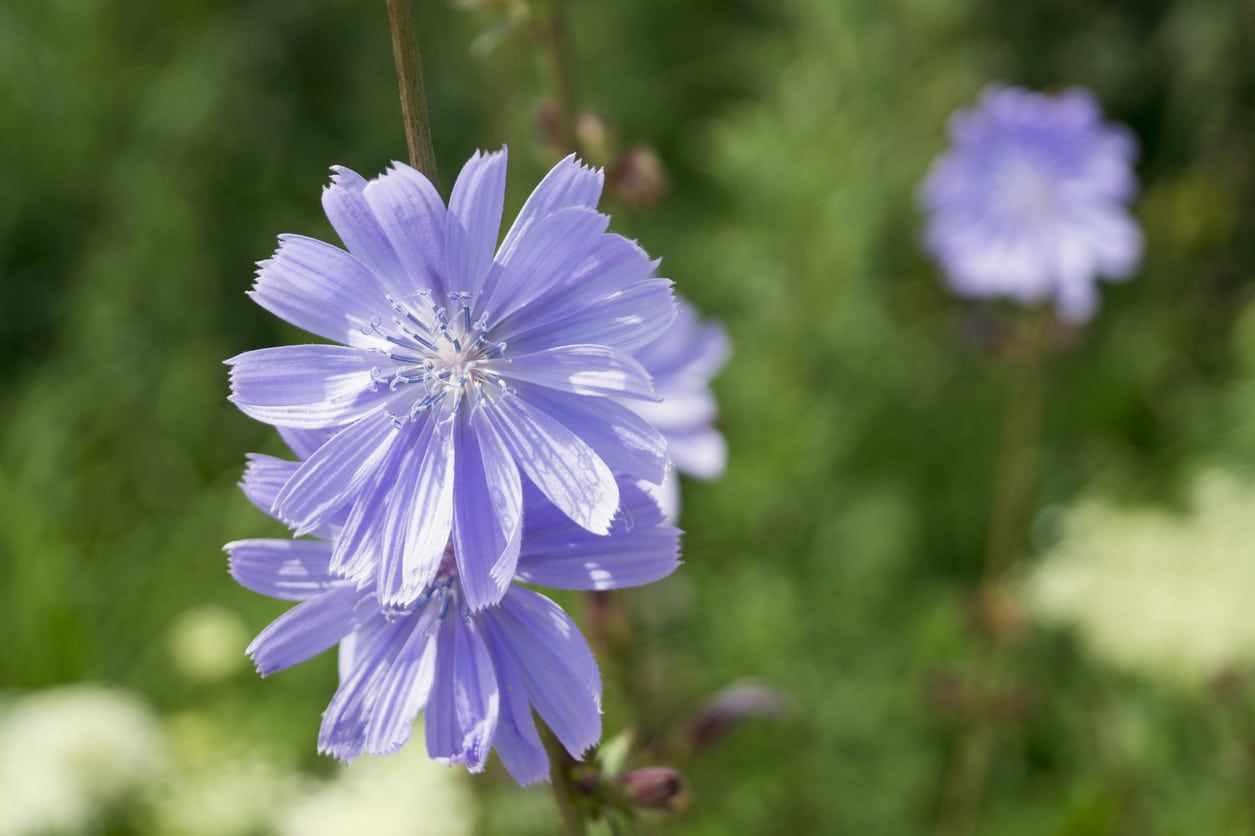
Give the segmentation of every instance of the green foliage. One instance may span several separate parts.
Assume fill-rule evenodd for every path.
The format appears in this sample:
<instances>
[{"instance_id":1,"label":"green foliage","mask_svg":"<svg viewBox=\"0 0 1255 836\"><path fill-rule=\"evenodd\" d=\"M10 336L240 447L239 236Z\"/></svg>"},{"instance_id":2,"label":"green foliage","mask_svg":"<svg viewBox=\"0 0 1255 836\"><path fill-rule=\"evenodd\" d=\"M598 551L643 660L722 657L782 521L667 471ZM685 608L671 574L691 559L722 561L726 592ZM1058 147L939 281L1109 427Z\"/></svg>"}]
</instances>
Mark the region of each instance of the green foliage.
<instances>
[{"instance_id":1,"label":"green foliage","mask_svg":"<svg viewBox=\"0 0 1255 836\"><path fill-rule=\"evenodd\" d=\"M674 826L680 833L917 833L931 828L956 729L929 697L937 675L969 665L978 652L963 610L981 568L1008 375L982 336L1007 324L1011 310L973 309L948 297L919 248L914 188L944 141L945 118L989 81L1088 86L1143 140L1141 218L1149 242L1144 269L1128 284L1105 286L1100 316L1052 366L1033 531L1035 552L1055 537L1051 508L1093 494L1124 501L1177 503L1200 467L1239 468L1255 454L1255 170L1251 10L1235 0L1035 0L1012 4L981 0L639 0L570 4L580 99L631 140L655 144L673 177L670 197L653 211L617 215L615 228L640 239L689 298L727 324L737 352L717 385L732 457L724 480L685 486L686 565L675 578L633 597L644 684L609 671L608 737L634 716L622 696L644 690L652 722L680 722L727 682L751 675L776 684L793 704L785 719L739 728L711 750L684 762L697 802ZM278 450L277 439L227 405L223 357L297 336L245 299L253 268L283 230L329 237L316 197L328 165L339 162L370 174L404 152L383 4L206 2L113 4L100 0L47 0L0 6L0 509L0 632L0 685L25 690L86 678L132 687L166 712L198 711L317 770L313 738L336 675L330 657L262 683L246 673L206 687L183 680L168 658L170 624L190 607L216 602L258 629L281 608L239 590L227 579L221 542L276 531L235 490L245 450ZM1038 633L1016 649L1013 675L1034 694L1028 715L1007 728L995 750L981 833L1240 833L1252 774L1238 709L1097 667L1067 637ZM473 147L510 142L512 208L549 161L533 140L532 109L545 84L543 64L525 42L507 39L484 58L469 52L482 20L448 4L425 3L419 15L437 151L446 187ZM509 831L520 795L487 779L478 786L490 831Z\"/></svg>"}]
</instances>

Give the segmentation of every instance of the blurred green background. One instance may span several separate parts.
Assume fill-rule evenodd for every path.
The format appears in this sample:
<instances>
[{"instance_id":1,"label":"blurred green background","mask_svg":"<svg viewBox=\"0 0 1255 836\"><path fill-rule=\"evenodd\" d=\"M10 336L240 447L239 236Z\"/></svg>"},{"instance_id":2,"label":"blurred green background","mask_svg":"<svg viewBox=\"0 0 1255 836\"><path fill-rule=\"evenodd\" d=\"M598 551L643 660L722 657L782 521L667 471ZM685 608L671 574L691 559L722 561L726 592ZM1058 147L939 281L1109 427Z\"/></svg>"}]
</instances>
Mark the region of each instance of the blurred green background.
<instances>
[{"instance_id":1,"label":"blurred green background","mask_svg":"<svg viewBox=\"0 0 1255 836\"><path fill-rule=\"evenodd\" d=\"M672 580L630 596L638 658L631 683L612 669L605 702L609 737L640 712L659 728L683 728L712 694L746 676L772 684L791 704L783 717L746 723L695 756L658 749L691 778L691 809L647 824L678 833L932 833L955 749L970 730L962 681L984 651L967 613L982 567L1010 372L998 347L1016 312L953 300L920 250L914 189L945 140L945 117L994 79L1041 88L1083 84L1140 137L1145 265L1130 283L1104 287L1102 311L1086 331L1067 334L1050 367L1027 575L1068 539L1070 508L1098 501L1110 516L1149 507L1171 526L1213 529L1195 485L1218 470L1251 505L1229 516L1220 561L1255 562L1255 338L1255 5L1239 0L572 0L568 11L578 101L628 144L652 145L668 170L670 192L652 208L613 207L615 230L639 239L688 298L728 327L736 353L716 384L732 457L723 480L684 485L685 566ZM332 655L262 682L242 663L243 644L283 607L233 586L218 547L228 539L279 534L236 490L246 450L280 451L276 437L228 405L223 357L298 337L243 296L280 231L334 239L317 200L331 163L371 175L405 153L384 4L342 0L41 1L0 4L0 713L75 681L119 685L157 713L165 752L159 788L64 827L102 833L266 833L294 782L331 781L341 768L314 755L318 721L336 681ZM1253 655L1241 615L1217 627L1218 657L1187 678L1109 662L1078 628L1034 626L1009 650L1005 684L1016 709L1000 712L976 832L991 834L1255 833L1255 700L1243 676ZM424 1L417 6L436 148L446 186L475 147L511 146L509 215L553 159L538 139L534 111L550 86L537 46L505 22L522 3ZM471 833L552 832L544 789L513 789L497 766L464 785ZM1089 613L1120 612L1133 636L1175 597L1133 611L1118 581ZM12 746L0 755L17 771L41 753ZM1179 537L1180 573L1190 576L1195 538Z\"/></svg>"}]
</instances>

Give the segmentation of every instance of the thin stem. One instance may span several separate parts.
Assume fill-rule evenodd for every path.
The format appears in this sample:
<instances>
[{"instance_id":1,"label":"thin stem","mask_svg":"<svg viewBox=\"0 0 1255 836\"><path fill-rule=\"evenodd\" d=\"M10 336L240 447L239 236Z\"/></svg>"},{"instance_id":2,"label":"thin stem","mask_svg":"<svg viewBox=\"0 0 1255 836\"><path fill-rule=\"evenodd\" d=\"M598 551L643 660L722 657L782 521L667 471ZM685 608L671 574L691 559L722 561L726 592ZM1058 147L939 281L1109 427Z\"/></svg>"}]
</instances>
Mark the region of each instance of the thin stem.
<instances>
[{"instance_id":1,"label":"thin stem","mask_svg":"<svg viewBox=\"0 0 1255 836\"><path fill-rule=\"evenodd\" d=\"M570 45L567 36L567 24L565 11L565 0L550 0L545 4L547 11L540 22L538 33L548 60L557 109L558 127L561 141L570 151L578 151L578 139L576 131L576 99Z\"/></svg>"},{"instance_id":2,"label":"thin stem","mask_svg":"<svg viewBox=\"0 0 1255 836\"><path fill-rule=\"evenodd\" d=\"M544 722L540 720L538 728L550 762L550 772L553 794L563 826L562 832L568 836L585 836L587 829L584 813L577 801L578 790L572 770L572 759L554 733Z\"/></svg>"},{"instance_id":3,"label":"thin stem","mask_svg":"<svg viewBox=\"0 0 1255 836\"><path fill-rule=\"evenodd\" d=\"M411 6L412 0L386 0L404 124L410 164L422 173L435 185L439 185L437 167L431 136L426 98L423 83L417 33Z\"/></svg>"},{"instance_id":4,"label":"thin stem","mask_svg":"<svg viewBox=\"0 0 1255 836\"><path fill-rule=\"evenodd\" d=\"M1002 582L1024 552L1026 546L1042 418L1046 362L1054 316L1048 308L1028 313L1012 349L1014 378L1004 422L1003 435L981 590L995 601ZM998 735L998 719L989 716L988 702L1002 692L1006 665L1006 641L996 635L984 647L971 682L978 702L976 717L960 732L943 788L939 832L956 836L971 833L977 823L989 768Z\"/></svg>"}]
</instances>

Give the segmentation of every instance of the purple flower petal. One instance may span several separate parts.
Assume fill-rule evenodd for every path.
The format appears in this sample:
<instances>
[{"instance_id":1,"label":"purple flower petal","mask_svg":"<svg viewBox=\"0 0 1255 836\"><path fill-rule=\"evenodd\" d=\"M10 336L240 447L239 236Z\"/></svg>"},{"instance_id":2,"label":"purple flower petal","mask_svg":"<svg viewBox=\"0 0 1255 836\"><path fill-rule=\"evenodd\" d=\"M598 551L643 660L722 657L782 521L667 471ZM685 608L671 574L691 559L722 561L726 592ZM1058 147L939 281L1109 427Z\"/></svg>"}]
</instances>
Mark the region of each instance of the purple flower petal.
<instances>
[{"instance_id":1,"label":"purple flower petal","mask_svg":"<svg viewBox=\"0 0 1255 836\"><path fill-rule=\"evenodd\" d=\"M351 502L357 493L370 479L378 465L395 441L397 432L387 416L377 413L352 425L333 437L300 466L276 498L274 512L294 527L299 535L310 532L327 523L334 515Z\"/></svg>"},{"instance_id":2,"label":"purple flower petal","mask_svg":"<svg viewBox=\"0 0 1255 836\"><path fill-rule=\"evenodd\" d=\"M228 360L232 393L230 400L249 416L266 423L301 428L326 428L351 423L380 406L382 394L372 391L372 356L363 350L341 346L317 345L301 345L260 349L240 354Z\"/></svg>"},{"instance_id":3,"label":"purple flower petal","mask_svg":"<svg viewBox=\"0 0 1255 836\"><path fill-rule=\"evenodd\" d=\"M515 310L542 299L548 292L564 283L588 257L604 234L610 218L593 210L582 208L568 208L547 216L530 227L525 238L520 241L511 259L503 263L491 287L484 289L488 297L483 308L490 312L490 321L498 321Z\"/></svg>"},{"instance_id":4,"label":"purple flower petal","mask_svg":"<svg viewBox=\"0 0 1255 836\"><path fill-rule=\"evenodd\" d=\"M404 280L390 283L394 298L407 298L417 291L426 290L440 291L443 287L446 210L435 187L418 171L403 163L394 162L391 169L367 185L363 193L366 202L392 246L404 272Z\"/></svg>"},{"instance_id":5,"label":"purple flower petal","mask_svg":"<svg viewBox=\"0 0 1255 836\"><path fill-rule=\"evenodd\" d=\"M471 772L482 771L498 721L499 709L499 693L491 658L475 622L463 619L453 612L442 620L437 636L437 652L435 680L426 708L425 729L428 753L431 757L447 763L464 763Z\"/></svg>"},{"instance_id":6,"label":"purple flower petal","mask_svg":"<svg viewBox=\"0 0 1255 836\"><path fill-rule=\"evenodd\" d=\"M438 602L427 603L424 613L408 625L409 638L397 652L394 660L385 667L386 672L378 685L366 731L366 750L375 755L390 754L400 749L409 738L414 720L418 712L425 705L434 684L437 644L434 634L438 613L432 609L439 606Z\"/></svg>"},{"instance_id":7,"label":"purple flower petal","mask_svg":"<svg viewBox=\"0 0 1255 836\"><path fill-rule=\"evenodd\" d=\"M612 471L654 483L661 483L666 476L668 465L668 441L654 426L628 408L609 399L583 397L528 384L520 383L516 385L522 399L551 415L561 415L564 424L591 447Z\"/></svg>"},{"instance_id":8,"label":"purple flower petal","mask_svg":"<svg viewBox=\"0 0 1255 836\"><path fill-rule=\"evenodd\" d=\"M509 363L494 361L484 366L512 380L525 381L549 388L581 395L626 397L657 400L649 375L641 365L630 356L604 345L569 345L549 349L531 354L512 355Z\"/></svg>"},{"instance_id":9,"label":"purple flower petal","mask_svg":"<svg viewBox=\"0 0 1255 836\"><path fill-rule=\"evenodd\" d=\"M509 650L533 706L573 757L579 758L601 738L600 704L601 682L595 660L574 622L554 603L540 594L514 586L499 606L483 612L482 621L497 643Z\"/></svg>"},{"instance_id":10,"label":"purple flower petal","mask_svg":"<svg viewBox=\"0 0 1255 836\"><path fill-rule=\"evenodd\" d=\"M329 574L328 567L332 547L326 541L294 539L251 539L231 542L224 547L229 556L229 571L233 578L244 587L260 594L276 599L302 601L328 591L333 587L347 585L344 580Z\"/></svg>"},{"instance_id":11,"label":"purple flower petal","mask_svg":"<svg viewBox=\"0 0 1255 836\"><path fill-rule=\"evenodd\" d=\"M453 187L450 199L445 244L448 279L446 291L461 291L475 293L481 288L490 268L500 232L506 178L507 150L503 148L496 152L485 154L478 151L464 166Z\"/></svg>"},{"instance_id":12,"label":"purple flower petal","mask_svg":"<svg viewBox=\"0 0 1255 836\"><path fill-rule=\"evenodd\" d=\"M507 770L517 783L524 786L548 779L549 760L536 728L526 687L518 672L510 651L496 637L492 629L484 630L484 639L494 663L502 705L493 745Z\"/></svg>"},{"instance_id":13,"label":"purple flower petal","mask_svg":"<svg viewBox=\"0 0 1255 836\"><path fill-rule=\"evenodd\" d=\"M668 331L676 315L676 307L670 279L650 279L635 283L625 290L554 322L544 322L528 331L513 335L509 343L513 353L527 353L555 346L593 343L612 347L622 351L634 351L650 343Z\"/></svg>"},{"instance_id":14,"label":"purple flower petal","mask_svg":"<svg viewBox=\"0 0 1255 836\"><path fill-rule=\"evenodd\" d=\"M467 605L473 611L498 602L513 579L518 558L522 531L522 487L518 469L505 446L489 422L464 420L459 425L457 471L454 504L453 540L458 569Z\"/></svg>"},{"instance_id":15,"label":"purple flower petal","mask_svg":"<svg viewBox=\"0 0 1255 836\"><path fill-rule=\"evenodd\" d=\"M356 626L355 609L363 596L350 584L337 587L304 601L275 620L256 637L246 650L261 675L265 676L307 660L336 644Z\"/></svg>"},{"instance_id":16,"label":"purple flower petal","mask_svg":"<svg viewBox=\"0 0 1255 836\"><path fill-rule=\"evenodd\" d=\"M309 457L331 437L332 433L322 430L301 429L281 426L277 426L276 430L284 442L297 458L303 460Z\"/></svg>"},{"instance_id":17,"label":"purple flower petal","mask_svg":"<svg viewBox=\"0 0 1255 836\"><path fill-rule=\"evenodd\" d=\"M332 166L333 175L330 184L323 190L322 203L325 214L342 241L353 255L383 280L386 286L395 287L404 285L405 272L391 243L367 202L364 193L367 183L360 175L345 167Z\"/></svg>"},{"instance_id":18,"label":"purple flower petal","mask_svg":"<svg viewBox=\"0 0 1255 836\"><path fill-rule=\"evenodd\" d=\"M502 263L508 262L533 225L548 216L563 209L574 207L595 209L600 197L604 181L603 171L582 165L575 154L570 154L554 166L531 193L502 242L497 254L497 260Z\"/></svg>"},{"instance_id":19,"label":"purple flower petal","mask_svg":"<svg viewBox=\"0 0 1255 836\"><path fill-rule=\"evenodd\" d=\"M588 530L601 534L607 531L619 503L618 487L610 470L588 445L551 416L522 402L521 398L509 397L479 413L488 418L519 466L532 482L564 513Z\"/></svg>"},{"instance_id":20,"label":"purple flower petal","mask_svg":"<svg viewBox=\"0 0 1255 836\"><path fill-rule=\"evenodd\" d=\"M288 461L264 454L252 453L247 455L247 464L240 486L246 497L257 507L268 515L273 516L272 509L276 498L283 487L299 467L299 462Z\"/></svg>"},{"instance_id":21,"label":"purple flower petal","mask_svg":"<svg viewBox=\"0 0 1255 836\"><path fill-rule=\"evenodd\" d=\"M351 636L354 646L353 664L342 667L341 682L323 715L318 741L318 751L349 763L365 752L367 728L372 718L372 706L392 661L411 636L408 623L391 621L375 611Z\"/></svg>"},{"instance_id":22,"label":"purple flower petal","mask_svg":"<svg viewBox=\"0 0 1255 836\"><path fill-rule=\"evenodd\" d=\"M358 259L338 248L314 239L295 235L282 235L278 249L270 259L260 262L255 284L249 295L262 307L301 329L339 343L353 343L374 318L391 309L379 279Z\"/></svg>"},{"instance_id":23,"label":"purple flower petal","mask_svg":"<svg viewBox=\"0 0 1255 836\"><path fill-rule=\"evenodd\" d=\"M383 547L379 565L378 588L380 599L385 606L401 606L415 600L435 575L448 544L452 524L455 463L452 425L429 415L423 425L412 435L409 448L399 466L382 523Z\"/></svg>"}]
</instances>

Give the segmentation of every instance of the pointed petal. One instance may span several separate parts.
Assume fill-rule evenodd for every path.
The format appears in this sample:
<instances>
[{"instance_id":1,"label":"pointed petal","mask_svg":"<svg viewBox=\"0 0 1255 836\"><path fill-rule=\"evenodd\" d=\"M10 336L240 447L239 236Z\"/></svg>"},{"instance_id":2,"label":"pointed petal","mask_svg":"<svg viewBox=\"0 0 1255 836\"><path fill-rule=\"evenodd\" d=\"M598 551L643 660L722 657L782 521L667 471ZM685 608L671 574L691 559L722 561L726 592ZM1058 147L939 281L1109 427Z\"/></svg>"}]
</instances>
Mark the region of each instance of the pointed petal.
<instances>
[{"instance_id":1,"label":"pointed petal","mask_svg":"<svg viewBox=\"0 0 1255 836\"><path fill-rule=\"evenodd\" d=\"M598 237L592 249L574 271L559 293L550 294L542 305L527 306L505 316L494 330L494 338L510 342L518 335L543 327L547 323L558 322L581 311L590 305L624 291L635 284L650 277L658 265L634 242L616 234L608 233Z\"/></svg>"},{"instance_id":2,"label":"pointed petal","mask_svg":"<svg viewBox=\"0 0 1255 836\"><path fill-rule=\"evenodd\" d=\"M498 262L505 263L509 261L519 243L537 222L560 210L573 207L595 209L600 197L604 181L602 169L594 169L581 163L575 154L570 154L554 166L531 193L505 237L498 252Z\"/></svg>"},{"instance_id":3,"label":"pointed petal","mask_svg":"<svg viewBox=\"0 0 1255 836\"><path fill-rule=\"evenodd\" d=\"M337 587L304 601L275 620L256 637L246 650L262 676L287 668L311 658L334 645L358 626L355 611L362 595L351 584Z\"/></svg>"},{"instance_id":4,"label":"pointed petal","mask_svg":"<svg viewBox=\"0 0 1255 836\"><path fill-rule=\"evenodd\" d=\"M407 620L409 637L386 670L378 685L366 731L366 750L372 754L383 755L398 751L409 738L416 715L426 703L434 681L437 645L434 635L439 602L429 602L419 615Z\"/></svg>"},{"instance_id":5,"label":"pointed petal","mask_svg":"<svg viewBox=\"0 0 1255 836\"><path fill-rule=\"evenodd\" d=\"M493 406L483 409L480 414L489 420L522 471L558 508L582 526L598 534L606 533L619 503L618 487L609 468L588 445L548 414L523 402L520 397L507 397Z\"/></svg>"},{"instance_id":6,"label":"pointed petal","mask_svg":"<svg viewBox=\"0 0 1255 836\"><path fill-rule=\"evenodd\" d=\"M591 447L613 472L623 474L654 483L660 483L666 476L668 465L668 441L655 427L631 409L611 399L574 395L528 384L515 384L522 398L550 415L561 416L562 423ZM632 405L649 402L633 400Z\"/></svg>"},{"instance_id":7,"label":"pointed petal","mask_svg":"<svg viewBox=\"0 0 1255 836\"><path fill-rule=\"evenodd\" d=\"M354 662L342 675L341 682L323 715L318 742L318 751L349 763L366 751L366 734L376 696L392 661L410 636L407 620L389 621L375 609L371 615L355 632L345 638L354 649Z\"/></svg>"},{"instance_id":8,"label":"pointed petal","mask_svg":"<svg viewBox=\"0 0 1255 836\"><path fill-rule=\"evenodd\" d=\"M512 312L530 304L541 304L546 294L568 282L582 263L588 258L608 226L609 217L595 211L582 208L569 208L545 217L530 228L525 238L518 243L510 260L502 263L485 306L491 322L499 321Z\"/></svg>"},{"instance_id":9,"label":"pointed petal","mask_svg":"<svg viewBox=\"0 0 1255 836\"><path fill-rule=\"evenodd\" d=\"M333 165L331 183L323 190L322 203L325 214L349 252L392 287L405 275L392 244L365 199L366 180L349 168Z\"/></svg>"},{"instance_id":10,"label":"pointed petal","mask_svg":"<svg viewBox=\"0 0 1255 836\"><path fill-rule=\"evenodd\" d=\"M483 611L482 620L500 644L509 649L533 706L572 756L578 758L601 738L600 704L601 682L595 660L574 622L555 603L539 594L515 585L498 607Z\"/></svg>"},{"instance_id":11,"label":"pointed petal","mask_svg":"<svg viewBox=\"0 0 1255 836\"><path fill-rule=\"evenodd\" d=\"M280 492L275 502L275 513L301 533L309 532L326 523L341 509L353 501L392 447L398 434L389 418L381 413L376 413L352 425L336 435L302 464Z\"/></svg>"},{"instance_id":12,"label":"pointed petal","mask_svg":"<svg viewBox=\"0 0 1255 836\"><path fill-rule=\"evenodd\" d=\"M520 548L522 527L522 490L519 472L509 452L489 422L482 420L472 424L469 419L462 419L458 430L453 535L459 578L467 605L473 611L498 602L513 578Z\"/></svg>"},{"instance_id":13,"label":"pointed petal","mask_svg":"<svg viewBox=\"0 0 1255 836\"><path fill-rule=\"evenodd\" d=\"M242 491L253 504L268 515L273 516L272 508L276 497L282 488L299 467L299 462L289 461L263 454L251 453L247 455L247 465L240 484Z\"/></svg>"},{"instance_id":14,"label":"pointed petal","mask_svg":"<svg viewBox=\"0 0 1255 836\"><path fill-rule=\"evenodd\" d=\"M301 428L321 428L339 426L352 422L379 406L386 392L373 392L371 373L374 364L370 353L355 348L325 345L295 345L248 351L228 360L232 393L230 399L247 415L265 423Z\"/></svg>"},{"instance_id":15,"label":"pointed petal","mask_svg":"<svg viewBox=\"0 0 1255 836\"><path fill-rule=\"evenodd\" d=\"M643 585L668 576L679 564L679 530L663 524L662 514L654 499L641 488L623 477L618 480L623 503L607 536L592 535L548 508L527 502L524 545L518 568L519 580L564 589L612 589Z\"/></svg>"},{"instance_id":16,"label":"pointed petal","mask_svg":"<svg viewBox=\"0 0 1255 836\"><path fill-rule=\"evenodd\" d=\"M592 304L573 314L556 321L540 323L537 327L510 337L509 344L512 353L527 353L557 346L579 344L594 344L605 345L623 351L634 351L659 338L671 325L677 313L670 279L649 279L636 283L622 292Z\"/></svg>"},{"instance_id":17,"label":"pointed petal","mask_svg":"<svg viewBox=\"0 0 1255 836\"><path fill-rule=\"evenodd\" d=\"M391 169L365 186L364 198L391 244L404 273L390 288L396 298L405 298L420 290L442 291L445 268L445 244L446 209L436 189L421 173L404 163L394 162Z\"/></svg>"},{"instance_id":18,"label":"pointed petal","mask_svg":"<svg viewBox=\"0 0 1255 836\"><path fill-rule=\"evenodd\" d=\"M500 360L482 365L512 380L520 380L557 390L583 395L621 397L657 400L650 377L643 367L629 355L603 345L569 345L549 349L531 354L511 355L508 363Z\"/></svg>"},{"instance_id":19,"label":"pointed petal","mask_svg":"<svg viewBox=\"0 0 1255 836\"><path fill-rule=\"evenodd\" d=\"M324 541L291 539L251 539L230 542L223 548L229 555L229 572L236 581L246 588L269 597L285 600L303 601L325 592L336 586L345 585L345 581L330 574L328 568L331 550L330 544Z\"/></svg>"},{"instance_id":20,"label":"pointed petal","mask_svg":"<svg viewBox=\"0 0 1255 836\"><path fill-rule=\"evenodd\" d=\"M487 276L496 250L502 217L507 167L507 149L487 154L478 151L463 167L451 191L445 241L447 269L446 291L457 291L478 292Z\"/></svg>"},{"instance_id":21,"label":"pointed petal","mask_svg":"<svg viewBox=\"0 0 1255 836\"><path fill-rule=\"evenodd\" d=\"M438 641L435 678L426 709L425 726L428 753L431 757L447 763L464 763L471 772L481 772L490 750L499 715L499 693L491 658L474 620L464 620L457 612L450 612L443 618L437 637Z\"/></svg>"},{"instance_id":22,"label":"pointed petal","mask_svg":"<svg viewBox=\"0 0 1255 836\"><path fill-rule=\"evenodd\" d=\"M524 786L545 780L549 772L549 761L535 724L525 685L517 670L511 653L497 638L490 628L482 631L496 671L501 702L501 710L493 746L507 770L517 783Z\"/></svg>"},{"instance_id":23,"label":"pointed petal","mask_svg":"<svg viewBox=\"0 0 1255 836\"><path fill-rule=\"evenodd\" d=\"M453 493L455 462L452 425L429 414L408 449L405 460L400 463L395 482L384 513L383 544L378 581L379 598L385 606L400 606L415 600L435 575L449 541L453 512Z\"/></svg>"},{"instance_id":24,"label":"pointed petal","mask_svg":"<svg viewBox=\"0 0 1255 836\"><path fill-rule=\"evenodd\" d=\"M323 430L302 429L278 426L276 430L285 443L298 459L303 460L311 455L329 439L333 433Z\"/></svg>"},{"instance_id":25,"label":"pointed petal","mask_svg":"<svg viewBox=\"0 0 1255 836\"><path fill-rule=\"evenodd\" d=\"M249 294L260 306L299 328L338 343L350 343L370 325L372 318L389 315L390 309L381 280L356 258L340 249L315 239L297 235L282 235L278 249L271 258L259 263L255 284Z\"/></svg>"}]
</instances>

